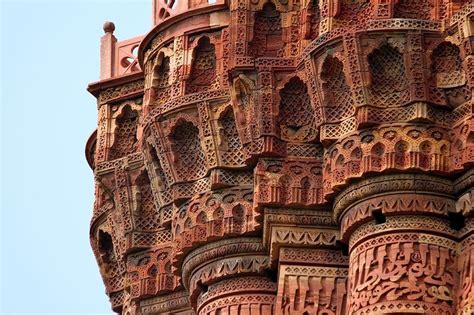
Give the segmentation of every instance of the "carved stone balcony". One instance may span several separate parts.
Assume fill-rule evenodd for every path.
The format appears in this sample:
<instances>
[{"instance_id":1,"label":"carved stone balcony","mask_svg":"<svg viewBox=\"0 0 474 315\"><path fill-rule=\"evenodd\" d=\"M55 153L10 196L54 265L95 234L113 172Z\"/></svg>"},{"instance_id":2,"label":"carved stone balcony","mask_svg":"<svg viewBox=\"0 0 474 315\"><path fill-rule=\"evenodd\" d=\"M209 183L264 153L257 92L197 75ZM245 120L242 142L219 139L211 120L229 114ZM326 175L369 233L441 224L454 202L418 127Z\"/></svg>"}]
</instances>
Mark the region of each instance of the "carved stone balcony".
<instances>
[{"instance_id":1,"label":"carved stone balcony","mask_svg":"<svg viewBox=\"0 0 474 315\"><path fill-rule=\"evenodd\" d=\"M98 98L99 126L86 145L86 157L96 176L95 202L90 231L91 242L114 310L126 314L350 314L423 313L440 314L467 314L474 310L472 276L473 231L474 159L474 4L467 1L389 0L253 1L240 0L209 2L153 0L153 29L144 36L117 43L111 23L105 24L102 42L101 80L88 88Z\"/></svg>"}]
</instances>

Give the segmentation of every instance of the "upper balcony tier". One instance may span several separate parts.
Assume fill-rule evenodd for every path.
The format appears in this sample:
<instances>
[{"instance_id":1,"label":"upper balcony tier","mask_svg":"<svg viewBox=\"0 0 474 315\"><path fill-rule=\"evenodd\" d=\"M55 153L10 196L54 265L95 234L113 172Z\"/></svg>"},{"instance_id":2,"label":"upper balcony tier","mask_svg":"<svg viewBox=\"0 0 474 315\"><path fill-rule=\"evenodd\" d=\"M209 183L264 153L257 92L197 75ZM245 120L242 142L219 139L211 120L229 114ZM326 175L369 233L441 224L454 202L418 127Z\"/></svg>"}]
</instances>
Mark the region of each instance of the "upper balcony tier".
<instances>
[{"instance_id":1,"label":"upper balcony tier","mask_svg":"<svg viewBox=\"0 0 474 315\"><path fill-rule=\"evenodd\" d=\"M144 46L152 40L156 35L160 31L173 23L197 14L205 12L215 11L226 7L225 0L190 0L186 1L168 0L153 0L153 29L146 35L139 36L122 41L118 41L114 35L115 25L110 21L105 22L103 27L105 34L101 37L100 56L100 80L91 84L89 90L95 90L94 86L98 83L107 80L125 77L134 74L136 75L142 71L139 61L139 49L140 45Z\"/></svg>"},{"instance_id":2,"label":"upper balcony tier","mask_svg":"<svg viewBox=\"0 0 474 315\"><path fill-rule=\"evenodd\" d=\"M180 0L153 0L153 25L157 25L170 18L174 17L190 12L206 8L219 7L224 4L224 0L186 0L188 1Z\"/></svg>"},{"instance_id":3,"label":"upper balcony tier","mask_svg":"<svg viewBox=\"0 0 474 315\"><path fill-rule=\"evenodd\" d=\"M145 35L118 42L113 34L115 27L112 22L105 22L104 27L105 34L101 39L101 61L100 82L107 80L141 73L146 50L153 45L152 41L162 34L167 38L172 38L173 26L178 25L182 34L202 29L204 24L211 25L218 23L219 16L210 14L231 7L228 0L153 0L153 12L152 16L153 28ZM332 12L318 11L320 16L313 17L312 12L310 16L317 22L315 27L320 29L314 34L307 38L311 44L301 51L302 55L311 54L316 46L332 35L339 35L341 28L351 29L358 25L362 31L368 28L363 21L370 20L374 24L391 21L395 23L393 28L401 28L397 25L403 18L403 21L422 23L422 20L438 30L442 31L447 29L458 20L457 15L464 16L463 11L469 11L473 4L466 0L449 1L450 5L444 6L428 6L419 12L413 12L401 4L395 7L396 1L388 1L391 10L387 16L383 14L385 5L383 1L376 0L372 1L360 1L353 5L338 1L333 2L340 4ZM319 5L322 9L332 1L324 0ZM309 7L303 12L305 17L309 11ZM306 6L312 2L304 1ZM304 23L305 18L301 17ZM464 30L468 32L473 30Z\"/></svg>"}]
</instances>

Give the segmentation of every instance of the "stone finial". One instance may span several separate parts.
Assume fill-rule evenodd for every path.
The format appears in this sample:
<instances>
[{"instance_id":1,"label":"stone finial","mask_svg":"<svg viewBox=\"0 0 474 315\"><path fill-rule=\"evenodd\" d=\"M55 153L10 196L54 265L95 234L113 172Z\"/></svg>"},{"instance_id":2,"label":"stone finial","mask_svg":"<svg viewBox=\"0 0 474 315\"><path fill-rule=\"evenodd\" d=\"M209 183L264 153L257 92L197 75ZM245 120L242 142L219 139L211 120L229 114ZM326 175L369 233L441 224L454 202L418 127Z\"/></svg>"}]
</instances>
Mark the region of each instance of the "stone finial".
<instances>
[{"instance_id":1,"label":"stone finial","mask_svg":"<svg viewBox=\"0 0 474 315\"><path fill-rule=\"evenodd\" d=\"M113 22L107 21L103 23L103 29L105 33L113 33L115 29L115 26Z\"/></svg>"}]
</instances>

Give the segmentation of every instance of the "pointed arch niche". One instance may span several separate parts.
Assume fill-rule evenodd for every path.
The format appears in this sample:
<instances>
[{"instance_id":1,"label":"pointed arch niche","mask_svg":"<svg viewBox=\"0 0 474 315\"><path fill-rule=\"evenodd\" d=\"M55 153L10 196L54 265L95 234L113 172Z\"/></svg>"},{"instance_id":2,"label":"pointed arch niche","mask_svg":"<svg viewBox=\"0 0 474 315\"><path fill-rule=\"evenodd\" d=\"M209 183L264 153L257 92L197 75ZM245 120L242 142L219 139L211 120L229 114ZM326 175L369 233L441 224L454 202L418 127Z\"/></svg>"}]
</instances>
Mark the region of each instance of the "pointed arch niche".
<instances>
[{"instance_id":1,"label":"pointed arch niche","mask_svg":"<svg viewBox=\"0 0 474 315\"><path fill-rule=\"evenodd\" d=\"M218 124L220 139L219 148L221 161L223 165L230 166L244 166L244 160L243 147L240 140L239 133L237 128L233 110L231 106L224 109L220 116L218 120Z\"/></svg>"},{"instance_id":2,"label":"pointed arch niche","mask_svg":"<svg viewBox=\"0 0 474 315\"><path fill-rule=\"evenodd\" d=\"M347 84L342 62L336 57L328 56L323 62L321 74L322 88L324 97L325 117L326 121L330 123L338 122L346 118L352 117L355 113L355 109L353 105L353 97L349 85Z\"/></svg>"},{"instance_id":3,"label":"pointed arch niche","mask_svg":"<svg viewBox=\"0 0 474 315\"><path fill-rule=\"evenodd\" d=\"M371 84L369 89L369 93L371 105L382 107L397 107L405 104L409 99L409 92L403 55L395 48L388 44L383 44L381 47L374 50L368 56L368 62L371 79Z\"/></svg>"},{"instance_id":4,"label":"pointed arch niche","mask_svg":"<svg viewBox=\"0 0 474 315\"><path fill-rule=\"evenodd\" d=\"M207 36L204 36L199 39L196 47L194 48L190 74L186 84L186 93L196 93L218 88L217 71L217 65L216 50L215 46Z\"/></svg>"},{"instance_id":5,"label":"pointed arch niche","mask_svg":"<svg viewBox=\"0 0 474 315\"><path fill-rule=\"evenodd\" d=\"M302 80L297 77L293 77L288 81L280 91L280 97L278 123L281 131L281 138L287 141L304 142L310 141L314 139L316 135L316 131L314 121L314 113L308 93L306 84Z\"/></svg>"},{"instance_id":6,"label":"pointed arch niche","mask_svg":"<svg viewBox=\"0 0 474 315\"><path fill-rule=\"evenodd\" d=\"M145 168L141 173L136 179L135 184L139 193L139 210L135 218L135 229L142 231L152 231L157 230L160 226L158 211L155 201L155 197L152 190L150 180L148 173Z\"/></svg>"},{"instance_id":7,"label":"pointed arch niche","mask_svg":"<svg viewBox=\"0 0 474 315\"><path fill-rule=\"evenodd\" d=\"M123 157L136 151L137 139L138 115L137 111L133 110L130 105L123 106L122 113L116 118L115 125L115 129L113 133L113 144L110 149L109 156L110 159L115 159Z\"/></svg>"},{"instance_id":8,"label":"pointed arch niche","mask_svg":"<svg viewBox=\"0 0 474 315\"><path fill-rule=\"evenodd\" d=\"M164 52L160 52L156 60L156 63L153 69L152 86L153 94L153 103L158 104L163 104L171 98L171 82L170 78L171 72L170 61L170 57L165 54Z\"/></svg>"},{"instance_id":9,"label":"pointed arch niche","mask_svg":"<svg viewBox=\"0 0 474 315\"><path fill-rule=\"evenodd\" d=\"M449 42L443 42L434 49L431 56L431 84L434 91L433 95L436 103L444 103L452 107L456 107L471 99L471 90L466 86L467 81L465 72L464 71L460 54L460 49L455 45Z\"/></svg>"},{"instance_id":10,"label":"pointed arch niche","mask_svg":"<svg viewBox=\"0 0 474 315\"><path fill-rule=\"evenodd\" d=\"M263 6L261 10L256 12L254 18L253 38L249 45L250 56L258 57L273 57L282 56L282 50L284 46L283 38L281 14L280 13L272 2L266 2Z\"/></svg>"},{"instance_id":11,"label":"pointed arch niche","mask_svg":"<svg viewBox=\"0 0 474 315\"><path fill-rule=\"evenodd\" d=\"M206 174L207 170L205 156L202 149L199 137L199 130L193 123L185 120L180 120L171 133L170 138L174 159L175 170L179 181L186 181L201 178Z\"/></svg>"}]
</instances>

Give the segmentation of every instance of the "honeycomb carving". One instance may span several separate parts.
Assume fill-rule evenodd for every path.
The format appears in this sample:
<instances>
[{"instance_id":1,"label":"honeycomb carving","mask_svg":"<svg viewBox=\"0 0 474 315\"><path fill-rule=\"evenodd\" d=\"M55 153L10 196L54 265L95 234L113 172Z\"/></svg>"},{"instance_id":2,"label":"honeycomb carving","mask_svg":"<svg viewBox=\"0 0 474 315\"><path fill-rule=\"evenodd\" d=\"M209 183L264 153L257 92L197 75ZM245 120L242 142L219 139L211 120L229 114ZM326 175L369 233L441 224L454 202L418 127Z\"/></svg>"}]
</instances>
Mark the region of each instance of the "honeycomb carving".
<instances>
[{"instance_id":1,"label":"honeycomb carving","mask_svg":"<svg viewBox=\"0 0 474 315\"><path fill-rule=\"evenodd\" d=\"M353 102L352 94L349 86L347 85L342 62L335 57L328 57L324 62L322 68L321 77L323 84L322 88L324 93L325 117L327 122L338 122L346 118L352 117L355 113Z\"/></svg>"},{"instance_id":2,"label":"honeycomb carving","mask_svg":"<svg viewBox=\"0 0 474 315\"><path fill-rule=\"evenodd\" d=\"M159 65L155 66L152 85L154 102L158 105L163 104L171 98L171 91L170 86L171 88L170 65L170 57L163 54L161 54L159 60Z\"/></svg>"},{"instance_id":3,"label":"honeycomb carving","mask_svg":"<svg viewBox=\"0 0 474 315\"><path fill-rule=\"evenodd\" d=\"M202 150L201 143L199 137L199 130L192 122L184 121L177 125L170 137L171 139L173 154L173 161L176 166L177 178L182 181L186 181L199 178L205 175L207 171L205 156Z\"/></svg>"},{"instance_id":4,"label":"honeycomb carving","mask_svg":"<svg viewBox=\"0 0 474 315\"><path fill-rule=\"evenodd\" d=\"M90 228L90 240L114 311L128 315L145 313L190 315L287 314L469 314L474 312L472 270L473 237L474 133L472 90L474 86L474 4L466 0L352 0L264 1L254 0L172 2L153 0L156 26L145 36L116 45L120 47L140 46L131 72L116 72L104 57L101 67L112 71L88 88L98 99L98 126L86 145L86 157L94 170L95 200ZM115 52L106 50L114 40L110 24L102 40L102 55L115 57Z\"/></svg>"},{"instance_id":5,"label":"honeycomb carving","mask_svg":"<svg viewBox=\"0 0 474 315\"><path fill-rule=\"evenodd\" d=\"M432 56L432 64L431 68L432 76L432 84L434 88L432 95L440 98L433 101L443 104L446 104L452 107L456 107L470 100L471 96L471 91L466 85L466 76L464 71L460 54L460 50L456 45L446 42L439 44L433 51Z\"/></svg>"},{"instance_id":6,"label":"honeycomb carving","mask_svg":"<svg viewBox=\"0 0 474 315\"><path fill-rule=\"evenodd\" d=\"M127 155L132 153L136 151L137 145L137 140L136 136L138 123L138 116L137 112L132 110L129 106L126 106L123 111L123 114L117 120L117 126L115 132L115 140L113 145L110 150L110 159L116 159Z\"/></svg>"},{"instance_id":7,"label":"honeycomb carving","mask_svg":"<svg viewBox=\"0 0 474 315\"><path fill-rule=\"evenodd\" d=\"M314 122L314 112L312 108L310 98L307 92L307 88L304 82L296 77L287 82L280 92L279 121L279 125L282 139L289 141L302 142L306 142L314 139L316 132Z\"/></svg>"},{"instance_id":8,"label":"honeycomb carving","mask_svg":"<svg viewBox=\"0 0 474 315\"><path fill-rule=\"evenodd\" d=\"M403 56L397 49L387 44L386 44L381 47L373 51L368 57L369 68L371 76L371 83L369 91L370 101L373 105L383 107L397 107L406 103L409 97L405 66Z\"/></svg>"},{"instance_id":9,"label":"honeycomb carving","mask_svg":"<svg viewBox=\"0 0 474 315\"><path fill-rule=\"evenodd\" d=\"M217 65L215 45L211 43L208 37L205 36L200 39L196 48L194 49L191 70L186 86L186 93L192 93L201 92L218 88L217 73L216 67Z\"/></svg>"},{"instance_id":10,"label":"honeycomb carving","mask_svg":"<svg viewBox=\"0 0 474 315\"><path fill-rule=\"evenodd\" d=\"M249 45L251 55L257 57L272 57L283 56L282 24L281 19L281 15L274 4L271 2L267 2L260 11L256 12L255 15L253 38L252 42Z\"/></svg>"},{"instance_id":11,"label":"honeycomb carving","mask_svg":"<svg viewBox=\"0 0 474 315\"><path fill-rule=\"evenodd\" d=\"M220 148L222 163L229 166L243 166L245 157L244 155L244 151L239 135L233 113L232 109L228 108L222 115L219 120L219 127L221 143L220 144Z\"/></svg>"}]
</instances>

